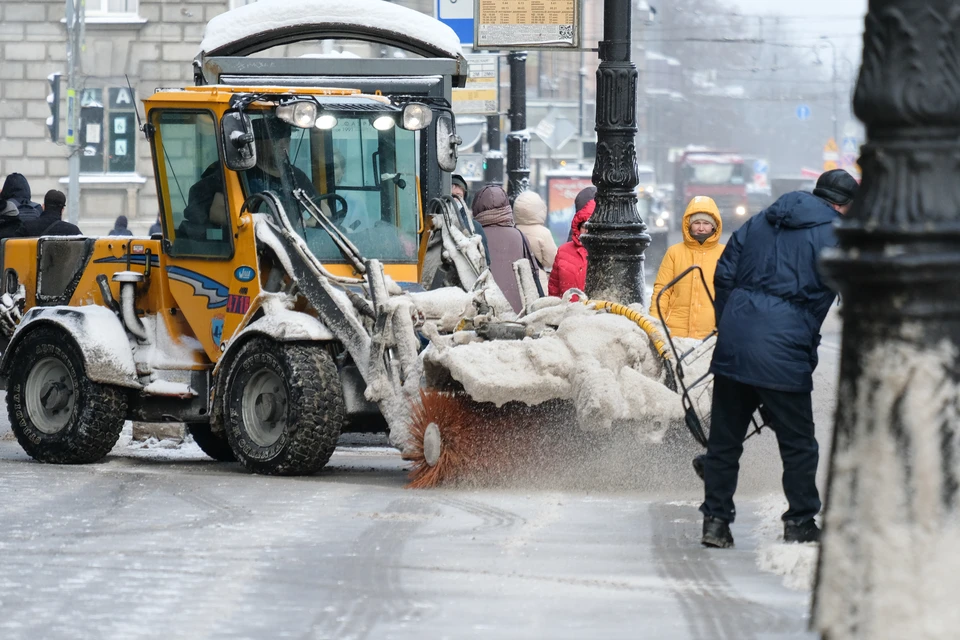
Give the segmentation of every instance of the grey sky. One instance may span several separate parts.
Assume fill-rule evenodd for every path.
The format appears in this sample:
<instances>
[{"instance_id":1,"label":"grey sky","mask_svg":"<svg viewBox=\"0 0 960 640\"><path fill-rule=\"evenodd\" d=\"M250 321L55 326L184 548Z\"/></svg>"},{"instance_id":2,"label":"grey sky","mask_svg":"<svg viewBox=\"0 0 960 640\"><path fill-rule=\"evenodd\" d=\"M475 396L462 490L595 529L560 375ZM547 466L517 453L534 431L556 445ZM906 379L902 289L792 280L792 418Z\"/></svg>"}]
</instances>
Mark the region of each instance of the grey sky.
<instances>
[{"instance_id":1,"label":"grey sky","mask_svg":"<svg viewBox=\"0 0 960 640\"><path fill-rule=\"evenodd\" d=\"M724 3L737 8L747 15L781 16L781 24L790 27L794 32L791 42L813 42L821 36L827 36L835 43L840 53L859 66L862 44L863 17L867 10L867 0L723 0Z\"/></svg>"}]
</instances>

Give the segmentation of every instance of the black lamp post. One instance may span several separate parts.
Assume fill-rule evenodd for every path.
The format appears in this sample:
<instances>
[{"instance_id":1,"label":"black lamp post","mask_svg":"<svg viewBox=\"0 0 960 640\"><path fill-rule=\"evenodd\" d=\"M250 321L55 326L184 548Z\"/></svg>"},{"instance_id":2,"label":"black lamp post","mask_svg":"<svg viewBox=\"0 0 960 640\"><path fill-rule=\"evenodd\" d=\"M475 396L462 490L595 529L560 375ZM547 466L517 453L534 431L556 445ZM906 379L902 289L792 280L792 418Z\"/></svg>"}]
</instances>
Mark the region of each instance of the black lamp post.
<instances>
[{"instance_id":1,"label":"black lamp post","mask_svg":"<svg viewBox=\"0 0 960 640\"><path fill-rule=\"evenodd\" d=\"M822 271L842 294L844 319L839 388L813 625L828 640L916 637L945 638L955 634L955 590L944 586L956 580L960 468L960 156L960 50L954 41L958 19L955 0L870 0L864 39L863 60L854 99L854 112L867 126L867 142L861 150L862 190L838 230L840 247L823 258Z\"/></svg>"},{"instance_id":2,"label":"black lamp post","mask_svg":"<svg viewBox=\"0 0 960 640\"><path fill-rule=\"evenodd\" d=\"M600 63L597 72L596 130L598 135L596 159L593 174L593 183L597 187L596 208L581 239L588 252L588 268L586 278L586 291L592 298L610 300L626 304L642 302L644 289L643 251L652 242L637 211L636 187L638 183L636 148L638 70L631 60L631 0L604 0L604 39L599 44Z\"/></svg>"},{"instance_id":3,"label":"black lamp post","mask_svg":"<svg viewBox=\"0 0 960 640\"><path fill-rule=\"evenodd\" d=\"M509 114L511 131L507 136L507 176L508 180L507 191L511 204L518 195L529 188L529 177L530 173L529 158L530 135L526 130L526 52L510 52L508 56L510 75L510 109Z\"/></svg>"}]
</instances>

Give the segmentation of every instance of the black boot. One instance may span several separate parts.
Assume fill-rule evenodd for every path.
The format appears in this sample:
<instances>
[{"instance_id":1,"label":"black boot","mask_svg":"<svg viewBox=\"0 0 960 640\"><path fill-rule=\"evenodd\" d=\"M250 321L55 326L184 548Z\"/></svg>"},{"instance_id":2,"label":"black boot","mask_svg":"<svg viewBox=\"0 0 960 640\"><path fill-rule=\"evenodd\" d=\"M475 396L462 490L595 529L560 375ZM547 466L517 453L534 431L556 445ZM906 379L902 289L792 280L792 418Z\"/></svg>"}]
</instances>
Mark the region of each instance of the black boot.
<instances>
[{"instance_id":1,"label":"black boot","mask_svg":"<svg viewBox=\"0 0 960 640\"><path fill-rule=\"evenodd\" d=\"M813 518L803 521L784 521L784 543L797 543L820 542L821 532Z\"/></svg>"},{"instance_id":2,"label":"black boot","mask_svg":"<svg viewBox=\"0 0 960 640\"><path fill-rule=\"evenodd\" d=\"M705 515L703 523L702 545L709 547L720 548L728 548L734 546L734 540L727 521Z\"/></svg>"}]
</instances>

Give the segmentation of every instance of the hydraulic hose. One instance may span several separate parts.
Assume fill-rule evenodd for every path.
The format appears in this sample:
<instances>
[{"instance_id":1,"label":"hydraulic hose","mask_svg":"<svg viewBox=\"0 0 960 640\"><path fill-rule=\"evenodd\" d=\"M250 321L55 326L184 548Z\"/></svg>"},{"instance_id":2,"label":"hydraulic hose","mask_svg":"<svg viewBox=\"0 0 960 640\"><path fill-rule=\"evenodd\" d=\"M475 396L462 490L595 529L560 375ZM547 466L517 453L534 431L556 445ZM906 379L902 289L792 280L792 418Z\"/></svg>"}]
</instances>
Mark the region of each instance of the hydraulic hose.
<instances>
[{"instance_id":1,"label":"hydraulic hose","mask_svg":"<svg viewBox=\"0 0 960 640\"><path fill-rule=\"evenodd\" d=\"M584 299L583 303L592 305L596 310L603 310L626 318L634 322L647 334L664 363L666 371L666 384L672 391L678 391L672 366L668 363L673 359L666 347L666 343L661 334L654 324L638 312L624 305L607 301L591 300Z\"/></svg>"}]
</instances>

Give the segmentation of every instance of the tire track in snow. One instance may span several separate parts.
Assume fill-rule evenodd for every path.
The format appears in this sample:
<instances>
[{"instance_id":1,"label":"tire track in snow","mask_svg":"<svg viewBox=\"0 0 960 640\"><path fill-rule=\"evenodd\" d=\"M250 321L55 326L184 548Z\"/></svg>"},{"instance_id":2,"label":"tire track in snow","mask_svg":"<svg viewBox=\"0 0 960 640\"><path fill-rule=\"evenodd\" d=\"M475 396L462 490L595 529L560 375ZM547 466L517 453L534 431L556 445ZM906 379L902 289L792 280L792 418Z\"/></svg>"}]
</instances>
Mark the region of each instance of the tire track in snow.
<instances>
[{"instance_id":1,"label":"tire track in snow","mask_svg":"<svg viewBox=\"0 0 960 640\"><path fill-rule=\"evenodd\" d=\"M435 511L423 498L404 498L393 501L387 508L380 511L373 525L365 529L350 547L350 551L338 561L333 573L343 575L343 582L335 592L334 600L325 605L313 622L311 638L318 640L363 640L376 637L373 632L381 624L394 625L414 608L412 599L404 588L400 574L403 548L412 535Z\"/></svg>"},{"instance_id":2,"label":"tire track in snow","mask_svg":"<svg viewBox=\"0 0 960 640\"><path fill-rule=\"evenodd\" d=\"M690 507L654 503L649 511L653 530L654 548L658 572L668 580L683 613L692 638L699 640L754 640L778 633L789 633L796 630L796 621L759 603L742 597L722 573L715 560L722 559L721 554L737 553L737 550L708 550L700 547L699 528L693 528L689 522Z\"/></svg>"},{"instance_id":3,"label":"tire track in snow","mask_svg":"<svg viewBox=\"0 0 960 640\"><path fill-rule=\"evenodd\" d=\"M454 535L464 533L478 533L511 528L526 524L526 520L518 514L473 500L451 496L436 496L432 502L451 507L480 519L480 524L474 527L448 531L446 535Z\"/></svg>"}]
</instances>

